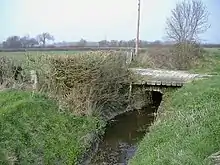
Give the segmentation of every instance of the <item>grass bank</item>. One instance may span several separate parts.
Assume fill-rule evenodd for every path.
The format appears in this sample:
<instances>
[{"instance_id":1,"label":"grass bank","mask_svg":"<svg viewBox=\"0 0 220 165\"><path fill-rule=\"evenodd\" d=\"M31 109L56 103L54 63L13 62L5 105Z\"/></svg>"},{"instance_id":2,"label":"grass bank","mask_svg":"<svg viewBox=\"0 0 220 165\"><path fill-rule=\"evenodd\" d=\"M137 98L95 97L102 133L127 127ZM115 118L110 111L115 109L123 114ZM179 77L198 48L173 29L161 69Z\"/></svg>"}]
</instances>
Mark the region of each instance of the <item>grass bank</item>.
<instances>
[{"instance_id":1,"label":"grass bank","mask_svg":"<svg viewBox=\"0 0 220 165\"><path fill-rule=\"evenodd\" d=\"M63 113L59 112L59 108L55 102L42 95L33 95L29 92L10 90L0 92L0 163L5 165L12 164L55 164L76 164L82 154L85 153L87 148L90 147L90 143L91 137L89 136L91 132L96 132L101 130L102 123L95 117L77 116L77 117L67 112Z\"/></svg>"},{"instance_id":2,"label":"grass bank","mask_svg":"<svg viewBox=\"0 0 220 165\"><path fill-rule=\"evenodd\" d=\"M162 117L158 118L157 120L150 129L150 133L146 135L142 142L140 143L139 148L134 158L130 162L131 165L144 165L148 164L153 165L174 165L178 164L185 165L207 165L208 161L207 158L212 154L220 150L220 101L220 77L210 78L211 79L197 81L187 85L179 90L171 94L165 101L165 108L166 110Z\"/></svg>"}]
</instances>

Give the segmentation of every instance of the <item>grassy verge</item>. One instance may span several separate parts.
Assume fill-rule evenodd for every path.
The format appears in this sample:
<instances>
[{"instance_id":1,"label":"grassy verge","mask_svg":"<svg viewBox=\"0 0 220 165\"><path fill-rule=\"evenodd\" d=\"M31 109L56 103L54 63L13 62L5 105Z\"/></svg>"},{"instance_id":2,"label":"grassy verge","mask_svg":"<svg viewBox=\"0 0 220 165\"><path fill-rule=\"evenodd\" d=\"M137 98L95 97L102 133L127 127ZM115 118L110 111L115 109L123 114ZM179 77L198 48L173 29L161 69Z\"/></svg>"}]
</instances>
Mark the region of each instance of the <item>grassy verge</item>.
<instances>
[{"instance_id":1,"label":"grassy verge","mask_svg":"<svg viewBox=\"0 0 220 165\"><path fill-rule=\"evenodd\" d=\"M178 164L185 165L208 165L207 159L212 153L219 151L220 147L220 101L219 103L220 95L220 77L217 77L206 80L198 81L187 85L176 92L172 93L165 101L166 105L165 106L166 112L162 117L158 118L154 125L151 128L151 132L147 134L139 146L140 146L134 158L130 162L131 165L144 165L148 164L153 165L174 165Z\"/></svg>"},{"instance_id":2,"label":"grassy verge","mask_svg":"<svg viewBox=\"0 0 220 165\"><path fill-rule=\"evenodd\" d=\"M89 140L91 140L88 133L99 131L102 124L97 118L93 117L80 116L76 117L67 112L63 113L59 112L58 107L55 102L42 95L33 95L29 92L9 90L11 91L6 91L0 92L0 160L0 164L52 164L76 164L79 158L86 150L89 146Z\"/></svg>"}]
</instances>

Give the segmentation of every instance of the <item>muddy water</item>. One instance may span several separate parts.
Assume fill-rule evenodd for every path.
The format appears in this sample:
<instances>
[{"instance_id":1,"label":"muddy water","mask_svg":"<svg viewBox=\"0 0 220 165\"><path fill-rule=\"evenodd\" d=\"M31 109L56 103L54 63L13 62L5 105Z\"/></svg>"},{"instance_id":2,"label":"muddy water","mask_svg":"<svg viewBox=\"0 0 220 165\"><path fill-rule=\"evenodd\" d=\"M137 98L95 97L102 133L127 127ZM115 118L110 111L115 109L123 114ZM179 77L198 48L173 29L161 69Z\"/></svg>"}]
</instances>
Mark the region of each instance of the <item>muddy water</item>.
<instances>
[{"instance_id":1,"label":"muddy water","mask_svg":"<svg viewBox=\"0 0 220 165\"><path fill-rule=\"evenodd\" d=\"M127 164L129 159L131 159L137 149L138 142L143 138L149 127L155 118L153 114L156 110L156 107L149 107L141 110L137 110L120 115L113 119L107 126L103 141L99 146L98 152L97 153L90 164L93 165L125 165Z\"/></svg>"}]
</instances>

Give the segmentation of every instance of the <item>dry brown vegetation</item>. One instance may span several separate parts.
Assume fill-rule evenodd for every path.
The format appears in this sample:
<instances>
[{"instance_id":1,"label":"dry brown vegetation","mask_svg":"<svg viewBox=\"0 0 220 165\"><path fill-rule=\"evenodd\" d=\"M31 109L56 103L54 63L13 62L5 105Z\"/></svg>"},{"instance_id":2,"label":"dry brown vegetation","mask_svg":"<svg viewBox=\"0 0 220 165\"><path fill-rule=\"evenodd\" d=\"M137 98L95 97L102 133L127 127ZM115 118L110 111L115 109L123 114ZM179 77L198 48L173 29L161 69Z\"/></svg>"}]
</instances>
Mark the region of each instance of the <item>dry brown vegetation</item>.
<instances>
[{"instance_id":1,"label":"dry brown vegetation","mask_svg":"<svg viewBox=\"0 0 220 165\"><path fill-rule=\"evenodd\" d=\"M197 61L202 58L203 58L203 55L205 52L203 48L196 44L189 44L185 43L187 44L177 44L173 46L167 47L159 47L161 46L148 48L148 50L146 53L142 53L137 57L136 57L131 65L133 67L142 67L146 68L147 67L154 68L167 69L182 70L186 70L192 68Z\"/></svg>"}]
</instances>

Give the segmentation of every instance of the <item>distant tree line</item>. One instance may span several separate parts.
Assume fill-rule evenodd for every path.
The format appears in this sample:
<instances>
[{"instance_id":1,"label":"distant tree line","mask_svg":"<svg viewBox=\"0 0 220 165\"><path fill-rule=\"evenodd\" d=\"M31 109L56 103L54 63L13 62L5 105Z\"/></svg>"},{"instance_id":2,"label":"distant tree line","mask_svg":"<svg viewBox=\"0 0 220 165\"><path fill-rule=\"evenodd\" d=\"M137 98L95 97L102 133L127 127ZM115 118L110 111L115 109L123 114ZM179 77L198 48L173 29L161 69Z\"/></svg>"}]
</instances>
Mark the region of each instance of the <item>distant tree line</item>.
<instances>
[{"instance_id":1,"label":"distant tree line","mask_svg":"<svg viewBox=\"0 0 220 165\"><path fill-rule=\"evenodd\" d=\"M47 41L53 41L55 37L48 33L43 33L41 34L40 34L35 37L30 37L29 35L21 37L19 36L11 36L6 39L2 44L2 48L16 49L19 48L41 48L48 47L52 48L57 47L67 47L67 46L60 44L53 44L47 45ZM112 40L110 41L106 40L102 40L98 42L89 42L84 39L80 39L79 41L71 44L67 44L69 48L70 47L135 47L135 39L129 40L130 41L120 40L121 41L116 40ZM162 42L158 40L157 40L153 42L144 41L140 41L140 47L143 48L148 46L149 44L154 45L162 44Z\"/></svg>"},{"instance_id":2,"label":"distant tree line","mask_svg":"<svg viewBox=\"0 0 220 165\"><path fill-rule=\"evenodd\" d=\"M46 42L50 40L54 40L54 37L50 34L46 32L47 33L44 33L40 34L35 37L30 37L29 35L21 37L19 36L12 36L8 37L4 42L3 40L2 47L5 48L14 48L12 49L21 48L32 48L37 46L40 47L44 47L46 46Z\"/></svg>"},{"instance_id":3,"label":"distant tree line","mask_svg":"<svg viewBox=\"0 0 220 165\"><path fill-rule=\"evenodd\" d=\"M3 48L27 48L35 46L33 45L38 45L38 41L34 38L30 38L27 36L22 37L16 36L11 36L7 38L6 41L3 42L2 45Z\"/></svg>"},{"instance_id":4,"label":"distant tree line","mask_svg":"<svg viewBox=\"0 0 220 165\"><path fill-rule=\"evenodd\" d=\"M67 44L53 44L47 45L48 40L49 41L54 41L54 36L47 32L39 34L35 37L30 37L29 35L21 37L19 36L11 36L9 37L3 42L1 47L4 49L17 49L21 50L27 48L35 49L36 48L57 48L55 49L64 48L85 48L92 47L107 48L105 47L113 48L113 47L117 48L121 47L128 48L134 48L136 43L135 44L135 39L129 40L128 41L122 40L109 40L111 41L106 40L102 40L98 42L89 42L84 39L80 39L78 42ZM142 40L141 39L139 44L140 48L146 48L152 46L168 46L173 44L173 42L163 42L159 40L156 40L152 42ZM204 47L220 47L220 44L203 44Z\"/></svg>"}]
</instances>

